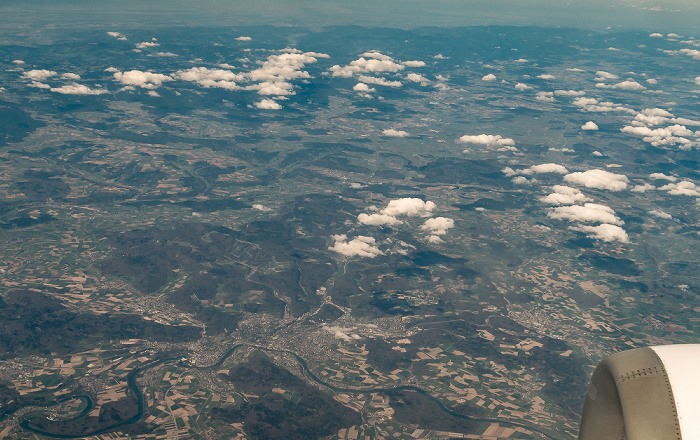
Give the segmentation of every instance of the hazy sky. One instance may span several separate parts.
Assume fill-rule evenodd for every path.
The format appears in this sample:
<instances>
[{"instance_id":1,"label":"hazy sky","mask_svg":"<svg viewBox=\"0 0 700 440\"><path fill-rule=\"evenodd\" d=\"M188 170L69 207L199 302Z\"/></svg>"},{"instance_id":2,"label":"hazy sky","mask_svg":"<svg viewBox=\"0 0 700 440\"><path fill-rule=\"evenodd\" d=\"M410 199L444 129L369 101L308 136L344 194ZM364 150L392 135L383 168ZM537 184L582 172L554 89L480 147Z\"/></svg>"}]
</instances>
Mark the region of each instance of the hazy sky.
<instances>
[{"instance_id":1,"label":"hazy sky","mask_svg":"<svg viewBox=\"0 0 700 440\"><path fill-rule=\"evenodd\" d=\"M115 26L128 27L184 25L241 26L264 24L312 27L332 25L355 25L377 27L413 28L423 26L522 25L565 26L603 31L609 28L613 29L694 33L700 20L700 3L696 0L425 0L203 0L196 2L176 0L134 0L112 1L80 0L3 0L0 4L0 20L6 32L25 27Z\"/></svg>"}]
</instances>

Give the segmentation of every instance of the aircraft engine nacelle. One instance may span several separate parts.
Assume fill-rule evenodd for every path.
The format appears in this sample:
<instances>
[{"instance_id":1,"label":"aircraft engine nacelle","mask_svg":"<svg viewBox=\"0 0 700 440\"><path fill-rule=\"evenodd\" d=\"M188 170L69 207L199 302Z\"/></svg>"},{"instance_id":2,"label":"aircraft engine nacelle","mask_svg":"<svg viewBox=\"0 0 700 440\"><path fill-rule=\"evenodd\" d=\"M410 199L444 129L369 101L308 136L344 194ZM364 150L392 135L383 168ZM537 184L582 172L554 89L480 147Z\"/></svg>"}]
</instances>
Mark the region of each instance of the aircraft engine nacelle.
<instances>
[{"instance_id":1,"label":"aircraft engine nacelle","mask_svg":"<svg viewBox=\"0 0 700 440\"><path fill-rule=\"evenodd\" d=\"M601 361L593 373L585 401L578 440L700 440L700 344L679 344L635 349L610 355Z\"/></svg>"}]
</instances>

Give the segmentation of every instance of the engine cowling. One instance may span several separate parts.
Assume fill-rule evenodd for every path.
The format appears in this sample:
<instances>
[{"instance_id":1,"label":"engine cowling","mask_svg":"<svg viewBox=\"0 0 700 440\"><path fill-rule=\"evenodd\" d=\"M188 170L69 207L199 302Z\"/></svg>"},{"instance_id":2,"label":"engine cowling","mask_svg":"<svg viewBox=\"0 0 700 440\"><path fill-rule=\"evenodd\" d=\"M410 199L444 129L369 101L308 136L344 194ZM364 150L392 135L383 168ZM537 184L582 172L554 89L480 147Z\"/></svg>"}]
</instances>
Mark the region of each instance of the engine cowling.
<instances>
[{"instance_id":1,"label":"engine cowling","mask_svg":"<svg viewBox=\"0 0 700 440\"><path fill-rule=\"evenodd\" d=\"M700 344L681 344L641 348L625 351L608 356L601 361L593 373L585 401L578 440L700 440Z\"/></svg>"}]
</instances>

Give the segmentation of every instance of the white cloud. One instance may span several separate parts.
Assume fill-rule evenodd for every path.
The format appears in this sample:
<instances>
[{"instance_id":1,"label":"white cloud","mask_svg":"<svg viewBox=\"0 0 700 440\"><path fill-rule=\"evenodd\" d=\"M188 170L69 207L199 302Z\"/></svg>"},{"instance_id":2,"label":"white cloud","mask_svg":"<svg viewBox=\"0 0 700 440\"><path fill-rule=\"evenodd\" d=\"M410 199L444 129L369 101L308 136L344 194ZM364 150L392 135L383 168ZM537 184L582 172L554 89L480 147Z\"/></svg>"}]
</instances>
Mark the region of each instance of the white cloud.
<instances>
[{"instance_id":1,"label":"white cloud","mask_svg":"<svg viewBox=\"0 0 700 440\"><path fill-rule=\"evenodd\" d=\"M523 83L518 83L513 87L517 90L522 91L529 89L531 89L531 87Z\"/></svg>"},{"instance_id":2,"label":"white cloud","mask_svg":"<svg viewBox=\"0 0 700 440\"><path fill-rule=\"evenodd\" d=\"M511 179L514 184L523 185L531 185L532 183L530 180L523 176L517 176L512 179Z\"/></svg>"},{"instance_id":3,"label":"white cloud","mask_svg":"<svg viewBox=\"0 0 700 440\"><path fill-rule=\"evenodd\" d=\"M567 168L559 164L551 163L546 163L544 164L534 165L528 168L535 173L555 173L564 174L568 173Z\"/></svg>"},{"instance_id":4,"label":"white cloud","mask_svg":"<svg viewBox=\"0 0 700 440\"><path fill-rule=\"evenodd\" d=\"M440 53L432 57L435 59L441 59L439 60L449 59L449 57L444 56L444 55Z\"/></svg>"},{"instance_id":5,"label":"white cloud","mask_svg":"<svg viewBox=\"0 0 700 440\"><path fill-rule=\"evenodd\" d=\"M500 135L492 135L483 134L479 135L465 135L459 138L459 142L471 144L476 144L490 146L514 146L515 144L514 140L510 138L504 138Z\"/></svg>"},{"instance_id":6,"label":"white cloud","mask_svg":"<svg viewBox=\"0 0 700 440\"><path fill-rule=\"evenodd\" d=\"M495 75L490 73L482 77L482 80L485 81L492 81L496 80L496 76Z\"/></svg>"},{"instance_id":7,"label":"white cloud","mask_svg":"<svg viewBox=\"0 0 700 440\"><path fill-rule=\"evenodd\" d=\"M410 216L417 216L426 217L431 215L431 213L436 207L435 203L431 201L424 202L423 200L416 198L403 198L390 201L386 208L381 211L381 213L393 216L403 215Z\"/></svg>"},{"instance_id":8,"label":"white cloud","mask_svg":"<svg viewBox=\"0 0 700 440\"><path fill-rule=\"evenodd\" d=\"M11 62L16 65L20 65L25 64L25 61L18 59L14 60ZM699 78L700 80L700 77L698 77Z\"/></svg>"},{"instance_id":9,"label":"white cloud","mask_svg":"<svg viewBox=\"0 0 700 440\"><path fill-rule=\"evenodd\" d=\"M363 83L357 83L353 88L354 91L356 91L364 93L369 93L374 92L377 90L374 88L370 88L367 84Z\"/></svg>"},{"instance_id":10,"label":"white cloud","mask_svg":"<svg viewBox=\"0 0 700 440\"><path fill-rule=\"evenodd\" d=\"M426 63L423 61L414 60L410 60L408 61L402 62L402 64L408 67L422 67L426 66Z\"/></svg>"},{"instance_id":11,"label":"white cloud","mask_svg":"<svg viewBox=\"0 0 700 440\"><path fill-rule=\"evenodd\" d=\"M254 209L263 212L268 212L272 211L272 209L261 204L253 204L252 207Z\"/></svg>"},{"instance_id":12,"label":"white cloud","mask_svg":"<svg viewBox=\"0 0 700 440\"><path fill-rule=\"evenodd\" d=\"M53 92L62 94L81 95L99 95L104 94L109 92L104 89L92 89L86 86L81 84L73 83L73 84L49 89Z\"/></svg>"},{"instance_id":13,"label":"white cloud","mask_svg":"<svg viewBox=\"0 0 700 440\"><path fill-rule=\"evenodd\" d=\"M599 128L597 124L596 124L592 121L588 121L582 126L581 127L582 130L590 131L594 131L599 130Z\"/></svg>"},{"instance_id":14,"label":"white cloud","mask_svg":"<svg viewBox=\"0 0 700 440\"><path fill-rule=\"evenodd\" d=\"M661 210L655 209L649 211L649 214L653 216L665 219L672 219L673 217L669 214Z\"/></svg>"},{"instance_id":15,"label":"white cloud","mask_svg":"<svg viewBox=\"0 0 700 440\"><path fill-rule=\"evenodd\" d=\"M373 237L363 236L358 236L350 241L347 241L348 237L344 234L331 236L335 241L333 246L328 248L328 249L349 257L356 256L372 258L384 254L375 244L375 240Z\"/></svg>"},{"instance_id":16,"label":"white cloud","mask_svg":"<svg viewBox=\"0 0 700 440\"><path fill-rule=\"evenodd\" d=\"M555 90L553 93L557 96L581 96L585 94L585 92L584 91L566 90Z\"/></svg>"},{"instance_id":17,"label":"white cloud","mask_svg":"<svg viewBox=\"0 0 700 440\"><path fill-rule=\"evenodd\" d=\"M620 51L620 49L616 48L611 46L610 48L609 46L607 50L612 51Z\"/></svg>"},{"instance_id":18,"label":"white cloud","mask_svg":"<svg viewBox=\"0 0 700 440\"><path fill-rule=\"evenodd\" d=\"M645 80L648 84L650 84L654 85L658 84L658 80L657 80L653 78L649 78Z\"/></svg>"},{"instance_id":19,"label":"white cloud","mask_svg":"<svg viewBox=\"0 0 700 440\"><path fill-rule=\"evenodd\" d=\"M622 105L611 102L600 102L594 98L582 97L578 97L573 101L573 105L581 108L582 110L590 112L606 112L617 111L631 113L636 113L635 111Z\"/></svg>"},{"instance_id":20,"label":"white cloud","mask_svg":"<svg viewBox=\"0 0 700 440\"><path fill-rule=\"evenodd\" d=\"M644 141L649 143L654 146L678 145L682 149L688 149L698 144L687 137L694 136L693 132L683 125L676 124L664 128L652 129L645 126L624 126L620 131L627 133L642 136Z\"/></svg>"},{"instance_id":21,"label":"white cloud","mask_svg":"<svg viewBox=\"0 0 700 440\"><path fill-rule=\"evenodd\" d=\"M634 187L629 190L633 192L644 193L649 190L653 190L656 189L655 186L651 185L648 183L644 182L643 184L634 186Z\"/></svg>"},{"instance_id":22,"label":"white cloud","mask_svg":"<svg viewBox=\"0 0 700 440\"><path fill-rule=\"evenodd\" d=\"M541 92L537 92L536 97L537 100L544 102L555 102L556 100L553 96L553 92L549 92L539 91Z\"/></svg>"},{"instance_id":23,"label":"white cloud","mask_svg":"<svg viewBox=\"0 0 700 440\"><path fill-rule=\"evenodd\" d=\"M619 191L625 189L629 180L625 175L616 174L603 170L595 169L582 172L577 172L565 175L563 179L567 182L585 186L589 188L606 189L613 191Z\"/></svg>"},{"instance_id":24,"label":"white cloud","mask_svg":"<svg viewBox=\"0 0 700 440\"><path fill-rule=\"evenodd\" d=\"M384 130L383 130L382 134L386 136L393 137L405 137L409 136L409 133L403 130L388 129Z\"/></svg>"},{"instance_id":25,"label":"white cloud","mask_svg":"<svg viewBox=\"0 0 700 440\"><path fill-rule=\"evenodd\" d=\"M180 56L176 54L171 52L156 52L151 54L147 55L150 57L176 57Z\"/></svg>"},{"instance_id":26,"label":"white cloud","mask_svg":"<svg viewBox=\"0 0 700 440\"><path fill-rule=\"evenodd\" d=\"M600 152L596 150L595 152L594 150L591 154L595 156L599 156L597 157L603 156L603 153Z\"/></svg>"},{"instance_id":27,"label":"white cloud","mask_svg":"<svg viewBox=\"0 0 700 440\"><path fill-rule=\"evenodd\" d=\"M676 177L667 175L663 173L650 173L649 177L654 180L667 180L671 182L675 182L677 179Z\"/></svg>"},{"instance_id":28,"label":"white cloud","mask_svg":"<svg viewBox=\"0 0 700 440\"><path fill-rule=\"evenodd\" d=\"M51 87L50 85L37 81L32 81L29 85L30 87L34 87L42 89L50 89Z\"/></svg>"},{"instance_id":29,"label":"white cloud","mask_svg":"<svg viewBox=\"0 0 700 440\"><path fill-rule=\"evenodd\" d=\"M79 80L81 79L80 75L73 73L68 72L70 73L65 73L61 75L61 78L66 79L75 80Z\"/></svg>"},{"instance_id":30,"label":"white cloud","mask_svg":"<svg viewBox=\"0 0 700 440\"><path fill-rule=\"evenodd\" d=\"M601 82L610 79L618 79L619 77L620 76L604 71L597 71L595 81Z\"/></svg>"},{"instance_id":31,"label":"white cloud","mask_svg":"<svg viewBox=\"0 0 700 440\"><path fill-rule=\"evenodd\" d=\"M264 99L254 104L256 108L260 109L271 110L278 110L282 108L282 106L278 103L272 99Z\"/></svg>"},{"instance_id":32,"label":"white cloud","mask_svg":"<svg viewBox=\"0 0 700 440\"><path fill-rule=\"evenodd\" d=\"M146 94L152 97L160 97L161 95L157 92L154 90L149 90Z\"/></svg>"},{"instance_id":33,"label":"white cloud","mask_svg":"<svg viewBox=\"0 0 700 440\"><path fill-rule=\"evenodd\" d=\"M454 220L449 218L443 217L434 217L426 220L424 224L421 227L422 230L427 231L432 235L445 235L448 229L454 227Z\"/></svg>"},{"instance_id":34,"label":"white cloud","mask_svg":"<svg viewBox=\"0 0 700 440\"><path fill-rule=\"evenodd\" d=\"M136 86L148 89L154 89L160 87L165 82L171 81L174 79L167 75L146 71L132 70L125 72L115 72L113 76L115 79L123 84L130 86Z\"/></svg>"},{"instance_id":35,"label":"white cloud","mask_svg":"<svg viewBox=\"0 0 700 440\"><path fill-rule=\"evenodd\" d=\"M524 63L528 62L528 60L523 58L521 58L516 60L513 62L520 63Z\"/></svg>"},{"instance_id":36,"label":"white cloud","mask_svg":"<svg viewBox=\"0 0 700 440\"><path fill-rule=\"evenodd\" d=\"M336 326L330 326L324 325L320 328L330 333L337 339L341 339L347 342L354 340L361 339L360 335L354 334L348 334L353 329Z\"/></svg>"},{"instance_id":37,"label":"white cloud","mask_svg":"<svg viewBox=\"0 0 700 440\"><path fill-rule=\"evenodd\" d=\"M582 202L590 201L591 199L582 193L579 189L561 185L554 185L552 188L554 192L546 196L540 198L540 201L548 204L557 205L569 205Z\"/></svg>"},{"instance_id":38,"label":"white cloud","mask_svg":"<svg viewBox=\"0 0 700 440\"><path fill-rule=\"evenodd\" d=\"M700 197L700 186L698 186L692 182L688 181L682 181L678 183L670 183L659 188L660 190L664 190L673 195L684 195L691 196Z\"/></svg>"},{"instance_id":39,"label":"white cloud","mask_svg":"<svg viewBox=\"0 0 700 440\"><path fill-rule=\"evenodd\" d=\"M204 67L193 67L187 70L181 70L175 73L176 78L186 81L194 82L206 88L215 87L231 90L236 90L240 88L235 81L242 79L242 76L228 70L216 69L211 69Z\"/></svg>"},{"instance_id":40,"label":"white cloud","mask_svg":"<svg viewBox=\"0 0 700 440\"><path fill-rule=\"evenodd\" d=\"M412 82L420 83L422 85L426 85L428 82L427 78L419 74L414 73L410 73L406 75L406 79Z\"/></svg>"},{"instance_id":41,"label":"white cloud","mask_svg":"<svg viewBox=\"0 0 700 440\"><path fill-rule=\"evenodd\" d=\"M106 33L108 35L119 40L127 40L127 37L124 35L118 32L111 31Z\"/></svg>"},{"instance_id":42,"label":"white cloud","mask_svg":"<svg viewBox=\"0 0 700 440\"><path fill-rule=\"evenodd\" d=\"M639 83L635 81L631 81L623 81L612 85L608 85L604 83L597 83L596 86L598 88L615 89L631 91L646 90L646 87Z\"/></svg>"},{"instance_id":43,"label":"white cloud","mask_svg":"<svg viewBox=\"0 0 700 440\"><path fill-rule=\"evenodd\" d=\"M550 74L540 74L542 75L537 75L537 78L549 80L551 79L555 79L555 76Z\"/></svg>"},{"instance_id":44,"label":"white cloud","mask_svg":"<svg viewBox=\"0 0 700 440\"><path fill-rule=\"evenodd\" d=\"M235 40L240 41L248 41L252 40L252 38L248 36L240 36L236 38L235 39Z\"/></svg>"},{"instance_id":45,"label":"white cloud","mask_svg":"<svg viewBox=\"0 0 700 440\"><path fill-rule=\"evenodd\" d=\"M663 34L655 32L650 34L649 37L656 38L663 38L664 36Z\"/></svg>"},{"instance_id":46,"label":"white cloud","mask_svg":"<svg viewBox=\"0 0 700 440\"><path fill-rule=\"evenodd\" d=\"M624 230L624 229L616 225L610 224L603 224L595 226L584 225L578 226L571 226L569 229L588 233L588 237L608 242L618 241L622 243L629 243L629 236Z\"/></svg>"},{"instance_id":47,"label":"white cloud","mask_svg":"<svg viewBox=\"0 0 700 440\"><path fill-rule=\"evenodd\" d=\"M21 75L25 78L30 79L36 81L42 81L46 79L57 75L57 72L49 70L43 69L34 69L25 72Z\"/></svg>"},{"instance_id":48,"label":"white cloud","mask_svg":"<svg viewBox=\"0 0 700 440\"><path fill-rule=\"evenodd\" d=\"M374 77L369 76L365 75L360 75L358 78L361 82L397 88L402 86L402 83L399 81L391 81L384 78Z\"/></svg>"},{"instance_id":49,"label":"white cloud","mask_svg":"<svg viewBox=\"0 0 700 440\"><path fill-rule=\"evenodd\" d=\"M357 73L373 73L386 72L395 73L404 69L405 65L394 62L393 58L375 51L365 53L358 59L353 61L348 65L342 67L338 65L333 66L329 69L333 77L343 77L348 78Z\"/></svg>"},{"instance_id":50,"label":"white cloud","mask_svg":"<svg viewBox=\"0 0 700 440\"><path fill-rule=\"evenodd\" d=\"M700 76L699 76L695 78L694 81L696 85L700 85Z\"/></svg>"},{"instance_id":51,"label":"white cloud","mask_svg":"<svg viewBox=\"0 0 700 440\"><path fill-rule=\"evenodd\" d=\"M370 214L362 213L357 216L358 223L375 226L392 225L403 223L392 215L377 213Z\"/></svg>"},{"instance_id":52,"label":"white cloud","mask_svg":"<svg viewBox=\"0 0 700 440\"><path fill-rule=\"evenodd\" d=\"M143 49L151 47L156 47L160 46L160 44L156 42L152 41L148 42L144 42L138 43L134 46L138 49Z\"/></svg>"},{"instance_id":53,"label":"white cloud","mask_svg":"<svg viewBox=\"0 0 700 440\"><path fill-rule=\"evenodd\" d=\"M592 203L586 203L583 205L578 205L562 206L551 208L547 215L551 218L555 219L582 222L606 223L620 225L625 223L616 216L613 209L603 205Z\"/></svg>"}]
</instances>

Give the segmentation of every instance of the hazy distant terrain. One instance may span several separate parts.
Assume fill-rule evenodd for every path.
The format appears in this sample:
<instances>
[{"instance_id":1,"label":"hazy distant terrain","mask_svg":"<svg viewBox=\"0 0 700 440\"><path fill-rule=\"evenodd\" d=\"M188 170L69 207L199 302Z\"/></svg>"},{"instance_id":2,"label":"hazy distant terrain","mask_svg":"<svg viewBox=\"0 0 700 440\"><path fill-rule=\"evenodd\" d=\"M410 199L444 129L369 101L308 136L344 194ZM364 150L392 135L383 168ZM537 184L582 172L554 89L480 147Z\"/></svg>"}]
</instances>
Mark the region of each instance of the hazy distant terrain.
<instances>
[{"instance_id":1,"label":"hazy distant terrain","mask_svg":"<svg viewBox=\"0 0 700 440\"><path fill-rule=\"evenodd\" d=\"M280 26L280 12L255 26L251 17L264 16L265 5L240 8L245 25L178 21L178 6L155 27L141 16L128 26L119 10L112 26L80 9L35 17L19 7L6 7L17 21L0 35L0 282L0 432L8 438L344 438L575 438L589 373L602 357L617 350L657 344L696 342L700 257L700 38L664 30L557 28L513 15L478 26L435 25L445 12L427 16L426 26L358 25L356 10L342 26L343 7L330 3L318 12L322 22ZM303 17L311 3L296 3L289 16ZM404 14L418 13L421 6L409 1Z\"/></svg>"}]
</instances>

